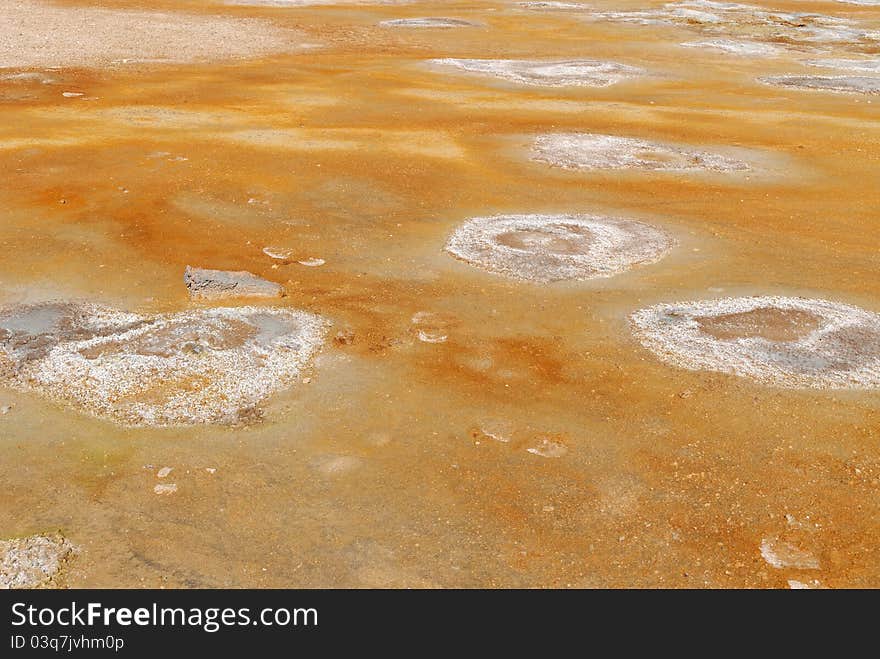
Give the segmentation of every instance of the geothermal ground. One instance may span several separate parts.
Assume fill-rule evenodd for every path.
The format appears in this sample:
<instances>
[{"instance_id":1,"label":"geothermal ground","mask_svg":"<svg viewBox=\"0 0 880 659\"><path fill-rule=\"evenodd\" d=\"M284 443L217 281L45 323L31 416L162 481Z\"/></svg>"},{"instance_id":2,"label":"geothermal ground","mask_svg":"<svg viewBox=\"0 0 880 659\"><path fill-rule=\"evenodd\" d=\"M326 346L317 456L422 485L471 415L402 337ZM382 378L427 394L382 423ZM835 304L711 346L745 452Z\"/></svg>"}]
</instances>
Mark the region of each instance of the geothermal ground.
<instances>
[{"instance_id":1,"label":"geothermal ground","mask_svg":"<svg viewBox=\"0 0 880 659\"><path fill-rule=\"evenodd\" d=\"M706 1L478 2L250 0L9 0L0 6L0 480L0 587L880 587L880 107L880 4L867 0L755 0L755 5Z\"/></svg>"}]
</instances>

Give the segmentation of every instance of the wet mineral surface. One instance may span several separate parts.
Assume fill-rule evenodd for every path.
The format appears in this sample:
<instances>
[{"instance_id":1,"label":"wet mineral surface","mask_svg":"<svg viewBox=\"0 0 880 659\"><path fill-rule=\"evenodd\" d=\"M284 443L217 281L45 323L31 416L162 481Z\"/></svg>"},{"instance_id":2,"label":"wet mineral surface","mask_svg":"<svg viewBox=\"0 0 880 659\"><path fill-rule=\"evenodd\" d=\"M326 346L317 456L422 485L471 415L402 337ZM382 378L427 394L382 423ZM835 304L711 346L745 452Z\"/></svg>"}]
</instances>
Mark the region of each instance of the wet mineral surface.
<instances>
[{"instance_id":1,"label":"wet mineral surface","mask_svg":"<svg viewBox=\"0 0 880 659\"><path fill-rule=\"evenodd\" d=\"M875 2L764 0L750 8L713 2L357 2L261 0L15 0L0 7L0 19L16 28L0 33L0 329L0 534L4 585L220 587L880 587L880 394L867 373L880 351L872 320L880 310L880 117L874 87L880 16ZM513 278L452 256L446 243L470 219L514 216L616 218L662 233L663 253L603 277ZM522 226L495 235L507 270L540 257L552 265L572 258L589 273L593 240L567 223L550 230ZM283 288L284 297L192 299L182 279L187 266L247 275ZM651 309L689 333L665 353L641 334L633 315ZM296 357L280 372L271 365L281 354ZM599 157L637 166L596 167ZM577 84L596 73L613 84ZM837 359L833 378L818 358ZM424 28L428 17L457 22ZM787 304L742 303L756 296Z\"/></svg>"}]
</instances>

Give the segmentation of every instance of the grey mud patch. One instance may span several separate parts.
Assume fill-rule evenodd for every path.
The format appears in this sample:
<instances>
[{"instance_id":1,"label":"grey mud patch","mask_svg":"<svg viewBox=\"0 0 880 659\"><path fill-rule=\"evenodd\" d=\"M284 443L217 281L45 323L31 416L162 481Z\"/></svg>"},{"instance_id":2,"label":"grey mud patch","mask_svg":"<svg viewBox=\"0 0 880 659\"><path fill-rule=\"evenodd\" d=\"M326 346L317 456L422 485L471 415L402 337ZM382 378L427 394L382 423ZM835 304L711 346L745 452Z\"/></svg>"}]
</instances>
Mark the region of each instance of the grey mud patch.
<instances>
[{"instance_id":1,"label":"grey mud patch","mask_svg":"<svg viewBox=\"0 0 880 659\"><path fill-rule=\"evenodd\" d=\"M47 535L40 534L31 536L0 541L0 589L28 589L53 586L64 566L76 553L76 548L65 538L59 534Z\"/></svg>"},{"instance_id":2,"label":"grey mud patch","mask_svg":"<svg viewBox=\"0 0 880 659\"><path fill-rule=\"evenodd\" d=\"M612 170L627 169L654 171L685 171L738 172L751 170L750 165L743 161L722 155L676 145L664 144L632 138L588 133L556 133L539 136L534 140L530 159L570 170L608 169Z\"/></svg>"},{"instance_id":3,"label":"grey mud patch","mask_svg":"<svg viewBox=\"0 0 880 659\"><path fill-rule=\"evenodd\" d=\"M446 245L446 250L456 258L494 274L522 281L545 283L563 280L584 280L614 276L637 265L655 262L664 256L674 244L672 238L656 227L632 220L586 215L503 215L472 218L455 230Z\"/></svg>"},{"instance_id":4,"label":"grey mud patch","mask_svg":"<svg viewBox=\"0 0 880 659\"><path fill-rule=\"evenodd\" d=\"M554 61L498 59L466 59L445 58L429 60L429 64L444 68L452 68L468 73L487 75L520 84L553 87L578 86L606 87L645 73L643 69L609 61L585 60L562 60Z\"/></svg>"},{"instance_id":5,"label":"grey mud patch","mask_svg":"<svg viewBox=\"0 0 880 659\"><path fill-rule=\"evenodd\" d=\"M827 91L843 93L880 94L880 77L858 76L825 76L803 75L783 75L764 77L759 79L762 83L777 87L790 88L811 91Z\"/></svg>"},{"instance_id":6,"label":"grey mud patch","mask_svg":"<svg viewBox=\"0 0 880 659\"><path fill-rule=\"evenodd\" d=\"M327 323L318 316L295 310L251 307L219 308L147 317L94 305L49 302L0 308L0 381L17 389L36 392L89 413L128 426L166 426L210 423L229 424L244 423L259 417L259 404L268 396L293 384L306 364L322 345Z\"/></svg>"},{"instance_id":7,"label":"grey mud patch","mask_svg":"<svg viewBox=\"0 0 880 659\"><path fill-rule=\"evenodd\" d=\"M642 344L664 362L686 369L715 371L746 377L767 385L788 388L843 389L851 388L868 389L880 388L880 315L852 306L819 299L767 296L721 299L658 305L637 311L630 318L635 335Z\"/></svg>"}]
</instances>

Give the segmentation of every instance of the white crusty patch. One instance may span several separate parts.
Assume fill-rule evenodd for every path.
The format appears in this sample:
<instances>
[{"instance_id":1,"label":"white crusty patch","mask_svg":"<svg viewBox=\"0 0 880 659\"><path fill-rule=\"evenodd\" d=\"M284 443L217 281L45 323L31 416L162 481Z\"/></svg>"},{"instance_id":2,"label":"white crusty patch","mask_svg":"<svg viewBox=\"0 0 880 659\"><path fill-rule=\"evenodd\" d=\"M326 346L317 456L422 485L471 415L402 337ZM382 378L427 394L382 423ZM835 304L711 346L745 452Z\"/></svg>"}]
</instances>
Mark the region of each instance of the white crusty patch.
<instances>
[{"instance_id":1,"label":"white crusty patch","mask_svg":"<svg viewBox=\"0 0 880 659\"><path fill-rule=\"evenodd\" d=\"M742 171L751 169L747 163L730 157L678 145L664 144L633 138L587 133L555 133L537 136L532 147L531 158L536 161L571 170L594 169L637 169L655 171L706 171L719 172Z\"/></svg>"},{"instance_id":2,"label":"white crusty patch","mask_svg":"<svg viewBox=\"0 0 880 659\"><path fill-rule=\"evenodd\" d=\"M272 246L268 246L263 248L262 252L266 255L273 259L280 260L289 260L293 252L293 248L278 247Z\"/></svg>"},{"instance_id":3,"label":"white crusty patch","mask_svg":"<svg viewBox=\"0 0 880 659\"><path fill-rule=\"evenodd\" d=\"M568 452L568 449L565 445L547 438L543 438L534 445L526 448L526 452L546 458L560 458Z\"/></svg>"},{"instance_id":4,"label":"white crusty patch","mask_svg":"<svg viewBox=\"0 0 880 659\"><path fill-rule=\"evenodd\" d=\"M504 59L466 59L445 58L429 60L430 65L456 69L470 73L488 75L520 84L553 87L576 86L606 87L636 76L643 74L645 70L615 62L591 60L526 60Z\"/></svg>"},{"instance_id":5,"label":"white crusty patch","mask_svg":"<svg viewBox=\"0 0 880 659\"><path fill-rule=\"evenodd\" d=\"M830 68L849 71L861 72L880 73L880 58L874 59L856 59L832 58L830 59L819 59L805 60L803 63L809 66L821 68Z\"/></svg>"},{"instance_id":6,"label":"white crusty patch","mask_svg":"<svg viewBox=\"0 0 880 659\"><path fill-rule=\"evenodd\" d=\"M864 76L824 76L802 75L783 75L765 77L758 79L763 83L774 86L812 91L826 91L847 93L880 94L880 78Z\"/></svg>"},{"instance_id":7,"label":"white crusty patch","mask_svg":"<svg viewBox=\"0 0 880 659\"><path fill-rule=\"evenodd\" d=\"M794 48L817 47L832 43L842 43L872 51L880 40L880 33L865 29L856 22L849 19L814 13L794 12L785 12L752 5L708 0L686 0L681 2L668 3L656 8L632 11L616 11L594 12L584 15L589 20L631 23L645 25L674 25L705 33L755 41L761 41Z\"/></svg>"},{"instance_id":8,"label":"white crusty patch","mask_svg":"<svg viewBox=\"0 0 880 659\"><path fill-rule=\"evenodd\" d=\"M61 570L65 562L75 554L76 548L65 538L59 534L51 535L38 535L0 541L0 589L34 588L49 585Z\"/></svg>"},{"instance_id":9,"label":"white crusty patch","mask_svg":"<svg viewBox=\"0 0 880 659\"><path fill-rule=\"evenodd\" d=\"M811 570L819 569L820 565L819 560L808 552L790 543L775 538L762 540L760 551L762 558L771 566L777 569L790 568L794 569Z\"/></svg>"},{"instance_id":10,"label":"white crusty patch","mask_svg":"<svg viewBox=\"0 0 880 659\"><path fill-rule=\"evenodd\" d=\"M446 244L446 250L459 259L495 274L519 280L545 283L562 280L584 280L611 276L625 271L636 265L655 262L664 256L674 243L663 230L638 221L589 215L535 215L506 215L472 218L456 229Z\"/></svg>"},{"instance_id":11,"label":"white crusty patch","mask_svg":"<svg viewBox=\"0 0 880 659\"><path fill-rule=\"evenodd\" d=\"M580 3L553 1L524 1L517 3L517 6L525 9L534 10L576 10L585 11L591 7L586 4Z\"/></svg>"},{"instance_id":12,"label":"white crusty patch","mask_svg":"<svg viewBox=\"0 0 880 659\"><path fill-rule=\"evenodd\" d=\"M728 373L749 378L768 385L789 388L839 389L880 387L880 315L856 307L820 299L768 296L759 296L660 304L634 312L630 318L635 335L642 344L664 362L683 368ZM703 330L700 321L757 310L772 310L801 312L814 319L815 326L804 329L799 336L790 340L772 340L759 335L725 338L718 338Z\"/></svg>"},{"instance_id":13,"label":"white crusty patch","mask_svg":"<svg viewBox=\"0 0 880 659\"><path fill-rule=\"evenodd\" d=\"M742 40L724 39L720 38L706 40L685 42L680 44L682 47L714 50L737 56L772 56L780 53L780 49L770 44L752 41Z\"/></svg>"},{"instance_id":14,"label":"white crusty patch","mask_svg":"<svg viewBox=\"0 0 880 659\"><path fill-rule=\"evenodd\" d=\"M446 29L468 27L479 27L481 24L462 19L443 17L422 17L418 18L407 18L387 20L379 23L382 27L423 28L429 29L433 28Z\"/></svg>"},{"instance_id":15,"label":"white crusty patch","mask_svg":"<svg viewBox=\"0 0 880 659\"><path fill-rule=\"evenodd\" d=\"M435 313L428 311L420 311L413 315L411 321L415 329L417 338L422 342L427 343L444 343L448 340L451 322L451 320L443 314Z\"/></svg>"},{"instance_id":16,"label":"white crusty patch","mask_svg":"<svg viewBox=\"0 0 880 659\"><path fill-rule=\"evenodd\" d=\"M36 326L51 304L12 307L0 310L0 374L11 386L39 392L51 398L73 404L89 413L131 426L161 426L207 423L233 424L248 419L267 396L292 384L322 344L327 322L315 315L295 310L253 307L218 308L155 316L143 316L92 305L59 304L56 315Z\"/></svg>"}]
</instances>

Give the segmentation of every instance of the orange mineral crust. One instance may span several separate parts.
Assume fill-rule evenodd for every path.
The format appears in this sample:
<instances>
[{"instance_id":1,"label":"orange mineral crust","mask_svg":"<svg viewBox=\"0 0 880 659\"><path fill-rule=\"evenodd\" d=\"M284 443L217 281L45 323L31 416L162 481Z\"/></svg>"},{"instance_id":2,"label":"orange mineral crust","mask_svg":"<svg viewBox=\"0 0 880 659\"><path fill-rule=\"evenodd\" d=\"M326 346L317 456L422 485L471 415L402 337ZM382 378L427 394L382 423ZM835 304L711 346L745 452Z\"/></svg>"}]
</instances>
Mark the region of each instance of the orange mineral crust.
<instances>
[{"instance_id":1,"label":"orange mineral crust","mask_svg":"<svg viewBox=\"0 0 880 659\"><path fill-rule=\"evenodd\" d=\"M588 3L238 0L9 0L1 9L0 99L0 586L144 587L880 587L880 72L880 6L827 0L754 0L754 4L605 0Z\"/></svg>"}]
</instances>

